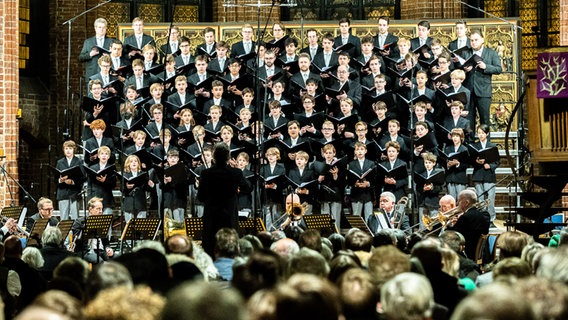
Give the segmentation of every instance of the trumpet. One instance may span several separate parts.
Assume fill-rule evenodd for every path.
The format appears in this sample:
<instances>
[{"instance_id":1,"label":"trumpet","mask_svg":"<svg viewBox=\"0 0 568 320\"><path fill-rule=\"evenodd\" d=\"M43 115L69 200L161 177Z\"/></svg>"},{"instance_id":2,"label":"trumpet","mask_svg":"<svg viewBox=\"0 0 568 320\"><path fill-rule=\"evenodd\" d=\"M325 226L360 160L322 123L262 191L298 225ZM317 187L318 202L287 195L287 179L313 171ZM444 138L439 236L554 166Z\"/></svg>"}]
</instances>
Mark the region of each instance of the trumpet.
<instances>
[{"instance_id":1,"label":"trumpet","mask_svg":"<svg viewBox=\"0 0 568 320\"><path fill-rule=\"evenodd\" d=\"M18 225L17 222L14 222L16 231L13 234L21 237L26 237L26 238L30 236L29 232L28 232ZM0 215L2 222L3 225L7 224L5 223L11 218L2 215Z\"/></svg>"}]
</instances>

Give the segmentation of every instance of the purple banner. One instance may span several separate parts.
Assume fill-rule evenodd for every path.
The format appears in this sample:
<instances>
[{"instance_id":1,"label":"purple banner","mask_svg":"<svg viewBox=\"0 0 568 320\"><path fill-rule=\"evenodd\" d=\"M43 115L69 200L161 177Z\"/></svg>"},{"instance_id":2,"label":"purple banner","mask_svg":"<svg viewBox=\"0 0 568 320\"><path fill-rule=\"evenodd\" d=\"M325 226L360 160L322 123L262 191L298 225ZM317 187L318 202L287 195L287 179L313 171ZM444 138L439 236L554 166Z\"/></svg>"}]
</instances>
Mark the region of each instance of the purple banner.
<instances>
[{"instance_id":1,"label":"purple banner","mask_svg":"<svg viewBox=\"0 0 568 320\"><path fill-rule=\"evenodd\" d=\"M538 54L537 81L538 86L537 91L537 98L568 98L568 52L546 52Z\"/></svg>"}]
</instances>

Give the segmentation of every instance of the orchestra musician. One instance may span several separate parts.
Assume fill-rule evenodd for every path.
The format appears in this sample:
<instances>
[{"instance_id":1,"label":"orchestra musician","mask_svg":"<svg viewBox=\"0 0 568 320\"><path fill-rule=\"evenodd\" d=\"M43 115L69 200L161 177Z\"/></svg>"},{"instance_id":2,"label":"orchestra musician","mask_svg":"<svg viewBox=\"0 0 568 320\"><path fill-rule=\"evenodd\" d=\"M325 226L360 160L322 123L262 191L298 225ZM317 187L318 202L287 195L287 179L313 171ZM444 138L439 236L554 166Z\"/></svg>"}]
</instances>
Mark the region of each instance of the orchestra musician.
<instances>
[{"instance_id":1,"label":"orchestra musician","mask_svg":"<svg viewBox=\"0 0 568 320\"><path fill-rule=\"evenodd\" d=\"M490 217L487 211L476 208L475 205L477 202L477 194L472 189L467 189L460 192L458 196L457 209L461 214L454 216L451 223L446 229L456 231L463 235L466 241L465 248L465 252L468 258L475 259L475 254L478 241L481 235L489 233Z\"/></svg>"}]
</instances>

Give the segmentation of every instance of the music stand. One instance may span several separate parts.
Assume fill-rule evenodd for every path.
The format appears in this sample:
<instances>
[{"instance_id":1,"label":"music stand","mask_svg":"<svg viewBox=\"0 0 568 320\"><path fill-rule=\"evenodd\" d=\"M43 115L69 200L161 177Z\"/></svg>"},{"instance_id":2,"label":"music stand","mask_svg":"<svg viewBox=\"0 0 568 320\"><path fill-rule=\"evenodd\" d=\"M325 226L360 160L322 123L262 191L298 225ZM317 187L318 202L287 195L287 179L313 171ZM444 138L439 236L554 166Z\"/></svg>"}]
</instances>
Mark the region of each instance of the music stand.
<instances>
[{"instance_id":1,"label":"music stand","mask_svg":"<svg viewBox=\"0 0 568 320\"><path fill-rule=\"evenodd\" d=\"M130 238L131 242L131 246L134 247L134 241L148 239L155 240L156 236L161 225L161 219L135 218L131 218L128 222L121 236L120 250L122 254L123 248L123 243Z\"/></svg>"},{"instance_id":2,"label":"music stand","mask_svg":"<svg viewBox=\"0 0 568 320\"><path fill-rule=\"evenodd\" d=\"M256 234L262 232L266 230L265 226L261 218L248 218L250 219L243 220L239 220L239 236L242 237L245 235L250 234Z\"/></svg>"},{"instance_id":3,"label":"music stand","mask_svg":"<svg viewBox=\"0 0 568 320\"><path fill-rule=\"evenodd\" d=\"M6 217L7 218L11 218L17 221L19 226L23 226L23 222L25 219L25 214L28 210L23 206L17 206L15 207L4 207L1 212L2 216Z\"/></svg>"},{"instance_id":4,"label":"music stand","mask_svg":"<svg viewBox=\"0 0 568 320\"><path fill-rule=\"evenodd\" d=\"M314 214L310 215L304 215L303 218L305 222L308 229L315 229L319 230L322 236L327 236L331 234L336 232L335 223L332 223L330 214Z\"/></svg>"},{"instance_id":5,"label":"music stand","mask_svg":"<svg viewBox=\"0 0 568 320\"><path fill-rule=\"evenodd\" d=\"M64 245L70 231L71 231L74 220L63 220L65 221L60 221L58 225L56 226L60 229L62 236L61 245Z\"/></svg>"},{"instance_id":6,"label":"music stand","mask_svg":"<svg viewBox=\"0 0 568 320\"><path fill-rule=\"evenodd\" d=\"M373 236L373 234L364 220L363 217L354 215L345 215L346 223L349 229L353 228L357 228Z\"/></svg>"},{"instance_id":7,"label":"music stand","mask_svg":"<svg viewBox=\"0 0 568 320\"><path fill-rule=\"evenodd\" d=\"M34 234L37 234L39 240L41 237L49 222L50 219L39 218L41 219L36 220L32 228L29 233L31 238L32 236L33 238Z\"/></svg>"},{"instance_id":8,"label":"music stand","mask_svg":"<svg viewBox=\"0 0 568 320\"><path fill-rule=\"evenodd\" d=\"M97 243L97 250L100 246L100 239L107 236L111 226L113 215L91 215L86 218L85 229L83 232L81 237L82 241L89 239L96 239ZM97 252L97 264L100 256ZM85 246L82 247L85 248Z\"/></svg>"},{"instance_id":9,"label":"music stand","mask_svg":"<svg viewBox=\"0 0 568 320\"><path fill-rule=\"evenodd\" d=\"M185 221L185 225L186 233L187 235L195 240L202 240L203 221L202 218L197 217L193 217L191 218L186 218Z\"/></svg>"}]
</instances>

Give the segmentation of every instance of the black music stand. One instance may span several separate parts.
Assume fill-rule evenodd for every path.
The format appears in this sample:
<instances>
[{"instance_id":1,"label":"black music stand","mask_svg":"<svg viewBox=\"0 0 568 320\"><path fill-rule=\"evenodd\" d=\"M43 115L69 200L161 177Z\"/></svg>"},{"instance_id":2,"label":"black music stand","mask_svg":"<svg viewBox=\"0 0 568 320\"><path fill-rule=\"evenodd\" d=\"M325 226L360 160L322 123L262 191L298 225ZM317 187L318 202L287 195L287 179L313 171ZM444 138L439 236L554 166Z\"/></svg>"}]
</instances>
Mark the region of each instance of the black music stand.
<instances>
[{"instance_id":1,"label":"black music stand","mask_svg":"<svg viewBox=\"0 0 568 320\"><path fill-rule=\"evenodd\" d=\"M372 236L373 236L373 234L364 220L363 217L356 215L345 215L345 221L346 221L345 225L347 225L349 229L353 228L357 228L367 233Z\"/></svg>"},{"instance_id":2,"label":"black music stand","mask_svg":"<svg viewBox=\"0 0 568 320\"><path fill-rule=\"evenodd\" d=\"M2 216L6 217L7 218L11 218L17 221L17 223L20 227L24 227L25 217L26 219L27 208L24 206L16 206L14 207L4 207L1 212Z\"/></svg>"},{"instance_id":3,"label":"black music stand","mask_svg":"<svg viewBox=\"0 0 568 320\"><path fill-rule=\"evenodd\" d=\"M91 215L86 218L85 229L81 235L82 241L89 239L95 239L97 243L96 249L95 250L97 256L97 263L99 263L100 256L96 251L99 250L101 238L107 237L111 226L113 215ZM83 256L91 248L86 248L83 244Z\"/></svg>"},{"instance_id":4,"label":"black music stand","mask_svg":"<svg viewBox=\"0 0 568 320\"><path fill-rule=\"evenodd\" d=\"M37 234L37 241L40 241L43 233L49 223L50 219L47 219L41 218L37 220L36 220L32 228L29 233L31 238L35 237Z\"/></svg>"},{"instance_id":5,"label":"black music stand","mask_svg":"<svg viewBox=\"0 0 568 320\"><path fill-rule=\"evenodd\" d=\"M191 218L186 218L185 220L185 224L186 234L190 237L195 240L202 240L203 221L202 218L197 217L193 217Z\"/></svg>"},{"instance_id":6,"label":"black music stand","mask_svg":"<svg viewBox=\"0 0 568 320\"><path fill-rule=\"evenodd\" d=\"M74 220L63 220L65 221L60 221L57 226L60 229L62 236L61 244L59 245L64 245L70 231L71 231Z\"/></svg>"},{"instance_id":7,"label":"black music stand","mask_svg":"<svg viewBox=\"0 0 568 320\"><path fill-rule=\"evenodd\" d=\"M261 218L248 218L250 219L243 220L239 220L239 236L242 237L245 235L251 234L255 235L266 230L265 226Z\"/></svg>"},{"instance_id":8,"label":"black music stand","mask_svg":"<svg viewBox=\"0 0 568 320\"><path fill-rule=\"evenodd\" d=\"M304 215L303 218L306 223L307 229L315 229L319 230L321 235L326 237L333 233L337 232L336 228L335 223L332 223L330 214L313 214L311 215Z\"/></svg>"},{"instance_id":9,"label":"black music stand","mask_svg":"<svg viewBox=\"0 0 568 320\"><path fill-rule=\"evenodd\" d=\"M120 250L122 255L123 250L123 246L124 242L130 239L132 249L134 246L134 242L137 240L143 240L148 239L155 240L156 236L161 225L161 219L135 218L131 218L128 222L121 236L120 243Z\"/></svg>"}]
</instances>

